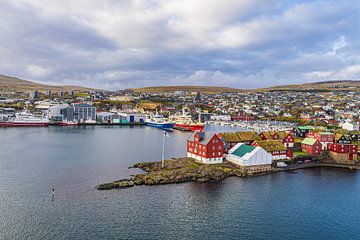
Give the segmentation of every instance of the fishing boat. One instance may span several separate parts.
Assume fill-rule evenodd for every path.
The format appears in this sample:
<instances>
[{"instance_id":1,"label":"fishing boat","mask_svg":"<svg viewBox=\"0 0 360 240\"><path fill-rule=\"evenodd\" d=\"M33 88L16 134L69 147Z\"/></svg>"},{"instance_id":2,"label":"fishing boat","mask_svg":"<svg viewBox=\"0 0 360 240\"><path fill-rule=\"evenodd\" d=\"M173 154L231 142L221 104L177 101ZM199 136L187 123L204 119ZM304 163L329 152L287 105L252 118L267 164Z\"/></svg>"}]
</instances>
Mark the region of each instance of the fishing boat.
<instances>
[{"instance_id":1,"label":"fishing boat","mask_svg":"<svg viewBox=\"0 0 360 240\"><path fill-rule=\"evenodd\" d=\"M202 131L205 125L204 123L198 122L193 121L191 115L187 113L186 112L184 108L181 115L175 115L170 117L170 121L172 121L175 123L173 128L185 131Z\"/></svg>"},{"instance_id":2,"label":"fishing boat","mask_svg":"<svg viewBox=\"0 0 360 240\"><path fill-rule=\"evenodd\" d=\"M41 116L43 117L37 117L30 113L26 112L15 113L15 118L9 120L4 122L0 122L0 127L47 127L49 126L49 122L48 118Z\"/></svg>"},{"instance_id":3,"label":"fishing boat","mask_svg":"<svg viewBox=\"0 0 360 240\"><path fill-rule=\"evenodd\" d=\"M164 129L172 129L174 125L174 122L171 122L167 120L169 119L162 117L164 116L158 115L154 115L145 120L145 125L154 127Z\"/></svg>"}]
</instances>

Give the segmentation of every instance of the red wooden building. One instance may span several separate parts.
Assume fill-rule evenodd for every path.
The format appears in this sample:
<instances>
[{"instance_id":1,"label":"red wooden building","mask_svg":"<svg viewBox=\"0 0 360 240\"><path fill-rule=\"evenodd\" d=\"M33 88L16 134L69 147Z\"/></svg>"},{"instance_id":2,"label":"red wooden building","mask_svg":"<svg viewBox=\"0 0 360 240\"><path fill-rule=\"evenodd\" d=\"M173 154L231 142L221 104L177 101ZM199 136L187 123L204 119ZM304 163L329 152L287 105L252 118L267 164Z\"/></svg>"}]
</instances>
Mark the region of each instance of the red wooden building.
<instances>
[{"instance_id":1,"label":"red wooden building","mask_svg":"<svg viewBox=\"0 0 360 240\"><path fill-rule=\"evenodd\" d=\"M265 132L261 132L259 135L262 140L277 140L282 141L283 145L287 148L291 148L294 147L294 142L295 138L294 137L291 133L283 131L263 131Z\"/></svg>"},{"instance_id":2,"label":"red wooden building","mask_svg":"<svg viewBox=\"0 0 360 240\"><path fill-rule=\"evenodd\" d=\"M193 158L202 163L209 164L213 164L222 163L224 155L224 143L220 137L216 134L211 133L207 132L195 132L187 139L187 156Z\"/></svg>"},{"instance_id":3,"label":"red wooden building","mask_svg":"<svg viewBox=\"0 0 360 240\"><path fill-rule=\"evenodd\" d=\"M317 139L311 138L305 138L301 143L301 147L302 151L303 151L309 154L310 155L317 155L321 153L322 149L322 145Z\"/></svg>"},{"instance_id":4,"label":"red wooden building","mask_svg":"<svg viewBox=\"0 0 360 240\"><path fill-rule=\"evenodd\" d=\"M330 156L333 159L338 163L347 164L354 164L357 160L358 146L354 144L346 144L330 143L332 144L328 144L328 148Z\"/></svg>"},{"instance_id":5,"label":"red wooden building","mask_svg":"<svg viewBox=\"0 0 360 240\"><path fill-rule=\"evenodd\" d=\"M326 150L329 143L333 143L334 141L334 134L330 132L314 132L313 134L313 138L318 140L322 145L322 150Z\"/></svg>"}]
</instances>

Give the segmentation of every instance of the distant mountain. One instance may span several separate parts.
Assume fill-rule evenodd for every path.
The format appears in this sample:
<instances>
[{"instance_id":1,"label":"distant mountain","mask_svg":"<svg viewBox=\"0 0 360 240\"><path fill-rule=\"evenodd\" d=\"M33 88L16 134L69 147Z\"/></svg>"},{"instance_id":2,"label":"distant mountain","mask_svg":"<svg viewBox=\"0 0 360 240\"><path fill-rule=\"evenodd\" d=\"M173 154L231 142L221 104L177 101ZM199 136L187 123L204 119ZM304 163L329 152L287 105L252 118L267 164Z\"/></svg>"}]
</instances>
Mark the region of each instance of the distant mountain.
<instances>
[{"instance_id":1,"label":"distant mountain","mask_svg":"<svg viewBox=\"0 0 360 240\"><path fill-rule=\"evenodd\" d=\"M171 92L178 91L195 92L199 91L202 92L213 93L234 92L244 92L244 90L235 88L224 87L208 86L158 86L156 87L151 87L137 88L131 89L137 92Z\"/></svg>"},{"instance_id":2,"label":"distant mountain","mask_svg":"<svg viewBox=\"0 0 360 240\"><path fill-rule=\"evenodd\" d=\"M83 87L77 86L60 86L48 85L36 83L30 81L24 80L18 78L6 76L4 75L0 75L0 91L17 91L22 92L38 90L42 91L46 90L57 91L75 91L79 90L82 91L89 90L93 90L90 88Z\"/></svg>"}]
</instances>

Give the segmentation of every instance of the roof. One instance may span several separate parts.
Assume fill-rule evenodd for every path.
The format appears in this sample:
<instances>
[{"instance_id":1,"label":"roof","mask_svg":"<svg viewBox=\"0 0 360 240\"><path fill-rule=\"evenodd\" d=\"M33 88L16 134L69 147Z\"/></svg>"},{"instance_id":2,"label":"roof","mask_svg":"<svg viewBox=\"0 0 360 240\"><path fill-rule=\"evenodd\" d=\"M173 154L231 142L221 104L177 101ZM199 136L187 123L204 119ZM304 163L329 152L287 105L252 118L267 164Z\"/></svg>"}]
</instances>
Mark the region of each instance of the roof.
<instances>
[{"instance_id":1,"label":"roof","mask_svg":"<svg viewBox=\"0 0 360 240\"><path fill-rule=\"evenodd\" d=\"M266 140L262 141L256 141L256 143L266 151L268 152L277 151L286 151L287 149L281 141L275 140Z\"/></svg>"},{"instance_id":2,"label":"roof","mask_svg":"<svg viewBox=\"0 0 360 240\"><path fill-rule=\"evenodd\" d=\"M261 133L267 138L265 139L269 139L271 140L273 135L276 134L278 134L280 140L284 139L289 133L288 133L285 131L265 131Z\"/></svg>"},{"instance_id":3,"label":"roof","mask_svg":"<svg viewBox=\"0 0 360 240\"><path fill-rule=\"evenodd\" d=\"M311 138L306 138L300 143L303 144L308 145L312 145L316 143L317 139Z\"/></svg>"},{"instance_id":4,"label":"roof","mask_svg":"<svg viewBox=\"0 0 360 240\"><path fill-rule=\"evenodd\" d=\"M190 141L194 142L196 140L194 139L196 134L198 134L200 137L200 141L198 141L202 144L203 144L207 145L209 142L216 134L207 132L203 132L195 131L197 132L193 132L191 136L188 139L188 141Z\"/></svg>"},{"instance_id":5,"label":"roof","mask_svg":"<svg viewBox=\"0 0 360 240\"><path fill-rule=\"evenodd\" d=\"M236 150L231 153L231 154L235 155L239 157L243 157L246 154L252 152L255 148L255 147L243 144L241 144Z\"/></svg>"},{"instance_id":6,"label":"roof","mask_svg":"<svg viewBox=\"0 0 360 240\"><path fill-rule=\"evenodd\" d=\"M333 133L329 132L321 132L318 134L323 135L333 135Z\"/></svg>"},{"instance_id":7,"label":"roof","mask_svg":"<svg viewBox=\"0 0 360 240\"><path fill-rule=\"evenodd\" d=\"M230 142L239 142L250 141L261 140L261 139L256 132L252 132L248 131L250 132L232 132L234 133L228 132L222 133L222 137L225 141Z\"/></svg>"},{"instance_id":8,"label":"roof","mask_svg":"<svg viewBox=\"0 0 360 240\"><path fill-rule=\"evenodd\" d=\"M314 130L314 127L310 126L297 126L297 128L299 128L301 130Z\"/></svg>"},{"instance_id":9,"label":"roof","mask_svg":"<svg viewBox=\"0 0 360 240\"><path fill-rule=\"evenodd\" d=\"M337 142L340 138L344 136L346 140L347 138L349 141L349 136L344 134L337 133L336 135L335 133L335 139Z\"/></svg>"},{"instance_id":10,"label":"roof","mask_svg":"<svg viewBox=\"0 0 360 240\"><path fill-rule=\"evenodd\" d=\"M83 103L78 103L80 104L76 104L73 106L78 107L94 107L91 105Z\"/></svg>"}]
</instances>

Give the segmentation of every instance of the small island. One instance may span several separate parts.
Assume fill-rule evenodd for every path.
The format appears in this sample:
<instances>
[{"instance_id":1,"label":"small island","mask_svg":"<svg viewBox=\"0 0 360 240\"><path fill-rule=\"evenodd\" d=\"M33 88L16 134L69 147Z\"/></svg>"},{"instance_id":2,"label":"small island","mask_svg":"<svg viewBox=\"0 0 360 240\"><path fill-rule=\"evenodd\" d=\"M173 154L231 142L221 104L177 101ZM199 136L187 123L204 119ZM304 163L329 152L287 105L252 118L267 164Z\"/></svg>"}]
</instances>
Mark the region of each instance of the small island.
<instances>
[{"instance_id":1,"label":"small island","mask_svg":"<svg viewBox=\"0 0 360 240\"><path fill-rule=\"evenodd\" d=\"M129 179L123 179L108 183L101 184L96 188L99 190L106 190L131 187L138 185L154 185L178 183L189 182L206 182L219 181L232 176L245 177L247 176L247 172L228 162L220 164L207 165L196 162L195 159L189 158L174 158L170 160L165 160L164 168L163 169L160 162L140 162L133 165L134 168L138 168L146 172L142 174L137 174Z\"/></svg>"}]
</instances>

